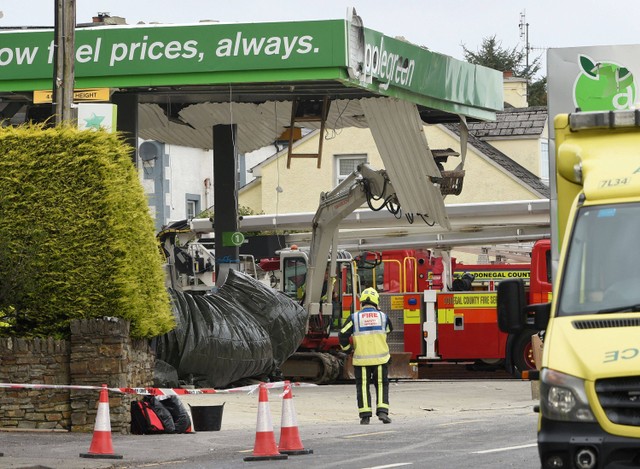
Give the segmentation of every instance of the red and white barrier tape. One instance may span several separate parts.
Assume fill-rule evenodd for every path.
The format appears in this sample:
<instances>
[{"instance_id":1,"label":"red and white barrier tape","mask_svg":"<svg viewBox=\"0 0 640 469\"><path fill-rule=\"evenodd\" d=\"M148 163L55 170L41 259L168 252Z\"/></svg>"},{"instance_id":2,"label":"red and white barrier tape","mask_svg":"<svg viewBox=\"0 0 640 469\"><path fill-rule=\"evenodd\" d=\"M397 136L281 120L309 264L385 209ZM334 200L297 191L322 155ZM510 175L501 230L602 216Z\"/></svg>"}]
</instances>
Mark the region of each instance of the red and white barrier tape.
<instances>
[{"instance_id":1,"label":"red and white barrier tape","mask_svg":"<svg viewBox=\"0 0 640 469\"><path fill-rule=\"evenodd\" d=\"M122 388L106 388L111 392L127 394L148 395L155 395L159 396L168 395L188 395L211 394L236 393L246 393L250 394L258 390L259 384L226 389L219 389L205 388L197 389L175 388L132 388L128 387ZM38 384L0 383L0 388L11 389L31 389L35 390L42 389L59 389L82 390L99 390L104 389L100 386L66 385ZM267 389L275 389L284 387L284 382L271 382L266 384ZM317 384L293 382L289 384L293 387L306 387L317 386Z\"/></svg>"}]
</instances>

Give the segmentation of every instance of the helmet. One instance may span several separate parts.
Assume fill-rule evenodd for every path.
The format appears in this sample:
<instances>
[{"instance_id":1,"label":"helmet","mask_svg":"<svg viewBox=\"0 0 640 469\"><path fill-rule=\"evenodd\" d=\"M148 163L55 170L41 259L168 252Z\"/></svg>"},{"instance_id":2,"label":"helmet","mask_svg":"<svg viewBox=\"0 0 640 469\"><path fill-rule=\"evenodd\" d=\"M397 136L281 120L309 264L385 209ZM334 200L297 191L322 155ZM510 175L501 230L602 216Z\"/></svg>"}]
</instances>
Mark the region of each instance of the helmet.
<instances>
[{"instance_id":1,"label":"helmet","mask_svg":"<svg viewBox=\"0 0 640 469\"><path fill-rule=\"evenodd\" d=\"M360 300L361 303L369 303L378 306L379 302L379 295L377 291L372 287L367 288L361 293Z\"/></svg>"}]
</instances>

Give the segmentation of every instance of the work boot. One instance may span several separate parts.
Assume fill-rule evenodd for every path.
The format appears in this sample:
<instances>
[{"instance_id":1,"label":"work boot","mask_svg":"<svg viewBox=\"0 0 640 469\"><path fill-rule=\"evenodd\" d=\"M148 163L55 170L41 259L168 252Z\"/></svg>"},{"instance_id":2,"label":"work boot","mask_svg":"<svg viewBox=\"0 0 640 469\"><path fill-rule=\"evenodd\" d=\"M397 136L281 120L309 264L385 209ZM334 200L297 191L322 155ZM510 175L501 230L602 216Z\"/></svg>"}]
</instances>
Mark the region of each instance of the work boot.
<instances>
[{"instance_id":1,"label":"work boot","mask_svg":"<svg viewBox=\"0 0 640 469\"><path fill-rule=\"evenodd\" d=\"M384 413L379 413L378 416L379 420L383 422L384 424L388 424L391 423L391 419L389 418L388 414Z\"/></svg>"},{"instance_id":2,"label":"work boot","mask_svg":"<svg viewBox=\"0 0 640 469\"><path fill-rule=\"evenodd\" d=\"M370 417L362 417L360 420L360 424L363 425L368 425L370 422Z\"/></svg>"}]
</instances>

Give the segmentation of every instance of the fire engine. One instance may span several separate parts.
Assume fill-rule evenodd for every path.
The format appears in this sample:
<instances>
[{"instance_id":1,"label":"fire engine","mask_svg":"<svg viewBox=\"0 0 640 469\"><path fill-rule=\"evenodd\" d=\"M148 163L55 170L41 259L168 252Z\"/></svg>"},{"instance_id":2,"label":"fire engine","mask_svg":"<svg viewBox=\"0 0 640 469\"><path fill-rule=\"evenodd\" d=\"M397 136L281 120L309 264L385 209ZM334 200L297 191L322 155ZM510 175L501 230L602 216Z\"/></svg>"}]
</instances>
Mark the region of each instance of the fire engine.
<instances>
[{"instance_id":1,"label":"fire engine","mask_svg":"<svg viewBox=\"0 0 640 469\"><path fill-rule=\"evenodd\" d=\"M532 330L527 328L510 335L500 331L497 323L496 290L500 281L506 279L521 279L528 290L528 304L549 300L551 295L550 240L542 239L534 244L531 254L531 262L524 264L462 264L451 258L452 272L449 281L443 281L443 258L432 256L430 250L412 249L389 250L378 253L366 253L356 258L361 287L374 286L381 294L381 309L389 314L395 327L388 340L394 352L410 353L410 360L420 365L439 361L458 362L470 362L493 366L502 365L505 360L509 363L508 369L516 375L535 367L531 343ZM510 356L506 355L508 340ZM469 282L461 281L466 276Z\"/></svg>"}]
</instances>

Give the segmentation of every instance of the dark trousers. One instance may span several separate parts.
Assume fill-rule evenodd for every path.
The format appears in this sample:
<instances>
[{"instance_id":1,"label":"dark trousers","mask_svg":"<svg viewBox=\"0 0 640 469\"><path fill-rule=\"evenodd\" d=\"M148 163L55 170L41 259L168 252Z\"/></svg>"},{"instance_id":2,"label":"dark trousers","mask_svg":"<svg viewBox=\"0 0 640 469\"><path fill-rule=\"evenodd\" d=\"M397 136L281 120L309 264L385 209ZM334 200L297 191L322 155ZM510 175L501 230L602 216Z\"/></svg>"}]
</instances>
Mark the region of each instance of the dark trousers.
<instances>
[{"instance_id":1,"label":"dark trousers","mask_svg":"<svg viewBox=\"0 0 640 469\"><path fill-rule=\"evenodd\" d=\"M381 365L359 366L354 366L357 394L357 401L360 417L371 417L372 415L370 384L374 385L376 392L376 415L383 413L388 414L389 408L389 391L388 368L386 363Z\"/></svg>"}]
</instances>

